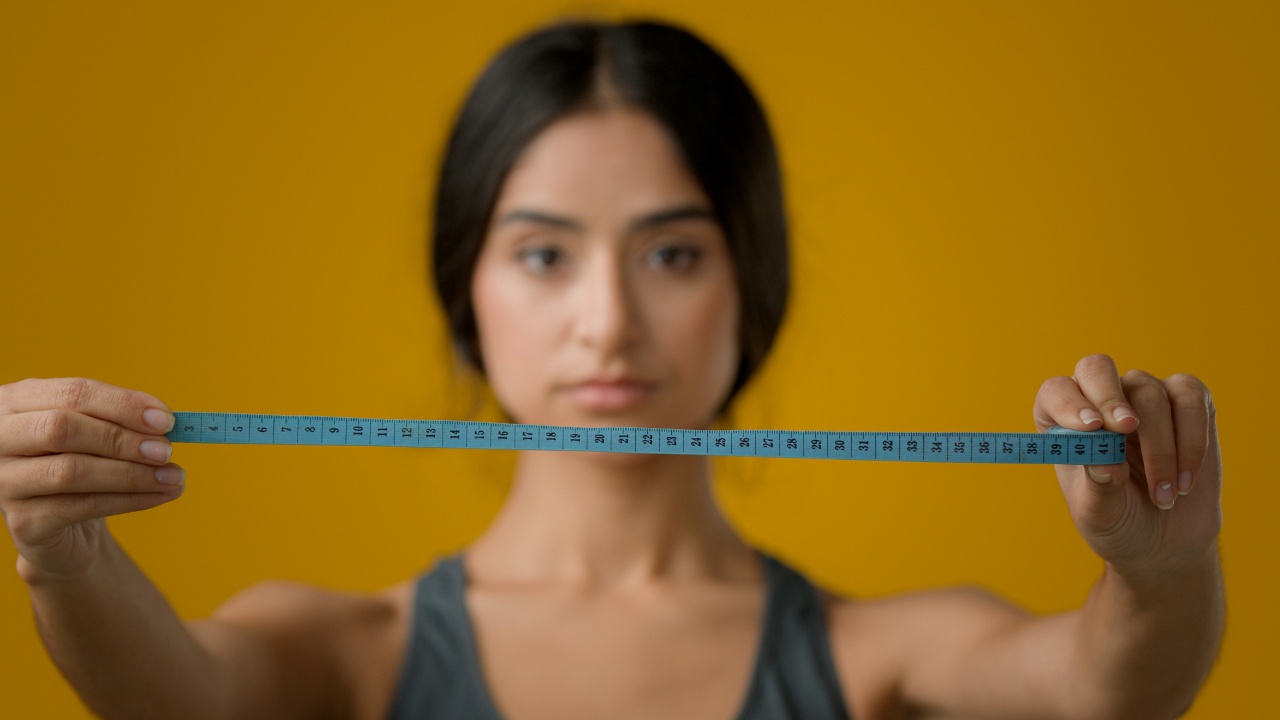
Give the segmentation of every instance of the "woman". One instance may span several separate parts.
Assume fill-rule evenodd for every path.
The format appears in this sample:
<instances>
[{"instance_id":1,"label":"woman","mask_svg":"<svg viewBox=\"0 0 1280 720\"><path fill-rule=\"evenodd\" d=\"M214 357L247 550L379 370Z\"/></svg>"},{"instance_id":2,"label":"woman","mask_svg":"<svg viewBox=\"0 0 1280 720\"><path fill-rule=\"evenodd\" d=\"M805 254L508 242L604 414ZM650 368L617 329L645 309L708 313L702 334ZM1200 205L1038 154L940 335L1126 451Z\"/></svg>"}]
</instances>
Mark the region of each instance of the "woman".
<instances>
[{"instance_id":1,"label":"woman","mask_svg":"<svg viewBox=\"0 0 1280 720\"><path fill-rule=\"evenodd\" d=\"M785 564L746 545L713 503L705 457L522 452L510 497L490 528L459 556L441 559L422 575L370 598L280 583L250 587L206 620L184 623L108 533L102 517L161 505L182 495L182 470L169 461L172 412L153 396L84 379L25 380L0 387L0 500L49 652L91 708L106 717L256 718L838 717L1172 718L1188 706L1207 673L1221 636L1223 608L1216 547L1221 471L1211 397L1195 377L1118 373L1108 356L1081 359L1073 376L1047 379L1034 402L1036 425L1130 433L1129 461L1122 466L1056 468L1073 519L1107 568L1081 610L1036 618L982 593L952 590L854 602L822 592ZM786 231L776 157L764 117L747 87L718 54L684 31L658 24L570 23L532 33L501 52L472 89L449 140L436 201L434 276L460 355L486 377L503 409L518 423L709 427L764 359L782 318L787 295Z\"/></svg>"}]
</instances>

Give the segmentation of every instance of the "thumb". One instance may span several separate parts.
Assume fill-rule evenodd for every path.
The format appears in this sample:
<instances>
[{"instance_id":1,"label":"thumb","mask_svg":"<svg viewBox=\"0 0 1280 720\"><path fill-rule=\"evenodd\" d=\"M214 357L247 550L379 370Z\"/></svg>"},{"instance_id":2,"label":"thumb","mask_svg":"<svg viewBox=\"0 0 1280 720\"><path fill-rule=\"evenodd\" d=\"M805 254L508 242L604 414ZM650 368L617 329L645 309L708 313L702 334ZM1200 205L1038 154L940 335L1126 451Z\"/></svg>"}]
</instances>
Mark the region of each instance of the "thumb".
<instances>
[{"instance_id":1,"label":"thumb","mask_svg":"<svg viewBox=\"0 0 1280 720\"><path fill-rule=\"evenodd\" d=\"M1086 477L1103 492L1114 492L1124 487L1129 480L1128 463L1091 466L1084 466Z\"/></svg>"},{"instance_id":2,"label":"thumb","mask_svg":"<svg viewBox=\"0 0 1280 720\"><path fill-rule=\"evenodd\" d=\"M1130 482L1130 473L1127 463L1109 465L1087 466L1060 466L1060 483L1074 520L1079 530L1086 535L1111 535L1125 522L1130 512L1130 499L1126 490Z\"/></svg>"}]
</instances>

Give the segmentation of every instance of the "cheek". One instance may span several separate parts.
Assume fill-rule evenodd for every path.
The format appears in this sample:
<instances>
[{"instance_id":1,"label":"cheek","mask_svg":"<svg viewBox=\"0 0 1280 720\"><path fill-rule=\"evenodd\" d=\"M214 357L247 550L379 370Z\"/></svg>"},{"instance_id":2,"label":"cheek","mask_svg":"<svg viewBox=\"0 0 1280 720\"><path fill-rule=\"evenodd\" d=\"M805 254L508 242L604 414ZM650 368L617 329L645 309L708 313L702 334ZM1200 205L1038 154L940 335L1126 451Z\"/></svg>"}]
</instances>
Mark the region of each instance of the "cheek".
<instances>
[{"instance_id":1,"label":"cheek","mask_svg":"<svg viewBox=\"0 0 1280 720\"><path fill-rule=\"evenodd\" d=\"M520 283L503 278L500 271L479 265L473 279L472 300L475 313L480 354L484 364L487 381L499 401L508 412L514 414L523 404L522 399L530 393L538 374L535 369L544 353L541 348L549 342L553 329L544 325L545 313L530 313L531 299L522 291Z\"/></svg>"},{"instance_id":2,"label":"cheek","mask_svg":"<svg viewBox=\"0 0 1280 720\"><path fill-rule=\"evenodd\" d=\"M736 373L740 354L739 341L739 299L731 281L711 287L663 313L664 318L683 317L684 322L670 324L671 332L668 345L681 355L690 375L688 380L700 383L696 390L699 395L721 397L727 393Z\"/></svg>"}]
</instances>

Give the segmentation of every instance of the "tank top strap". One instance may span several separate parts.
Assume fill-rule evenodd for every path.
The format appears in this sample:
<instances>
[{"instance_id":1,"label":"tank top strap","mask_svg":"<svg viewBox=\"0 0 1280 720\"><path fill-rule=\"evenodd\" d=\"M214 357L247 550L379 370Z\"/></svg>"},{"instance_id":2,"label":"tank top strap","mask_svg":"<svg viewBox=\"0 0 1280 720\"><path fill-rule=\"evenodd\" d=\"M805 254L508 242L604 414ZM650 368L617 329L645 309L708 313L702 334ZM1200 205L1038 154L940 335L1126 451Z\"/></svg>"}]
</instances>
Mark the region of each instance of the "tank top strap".
<instances>
[{"instance_id":1,"label":"tank top strap","mask_svg":"<svg viewBox=\"0 0 1280 720\"><path fill-rule=\"evenodd\" d=\"M396 691L388 718L392 720L454 720L461 718L480 720L503 720L490 698L483 678L470 619L465 602L465 574L460 553L439 559L433 568L419 577L415 589L410 633Z\"/></svg>"},{"instance_id":2,"label":"tank top strap","mask_svg":"<svg viewBox=\"0 0 1280 720\"><path fill-rule=\"evenodd\" d=\"M763 623L750 684L736 720L794 719L817 720L848 720L850 716L845 705L831 651L822 598L817 588L797 571L768 553L757 551L762 560L767 590Z\"/></svg>"}]
</instances>

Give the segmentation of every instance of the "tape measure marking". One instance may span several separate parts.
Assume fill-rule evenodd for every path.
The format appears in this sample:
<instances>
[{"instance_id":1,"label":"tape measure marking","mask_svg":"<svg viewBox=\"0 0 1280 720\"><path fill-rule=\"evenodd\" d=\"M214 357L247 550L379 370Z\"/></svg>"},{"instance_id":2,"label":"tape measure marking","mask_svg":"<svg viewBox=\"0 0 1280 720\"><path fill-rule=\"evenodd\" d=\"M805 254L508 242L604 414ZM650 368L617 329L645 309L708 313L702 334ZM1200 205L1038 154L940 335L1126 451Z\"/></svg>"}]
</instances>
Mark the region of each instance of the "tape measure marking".
<instances>
[{"instance_id":1,"label":"tape measure marking","mask_svg":"<svg viewBox=\"0 0 1280 720\"><path fill-rule=\"evenodd\" d=\"M679 429L638 427L583 427L445 420L408 420L344 417L187 412L176 412L175 428L165 436L174 442L230 444L355 446L573 451L652 454L960 463L1101 465L1124 462L1125 435L1106 431L1084 432L1052 427L1047 433L907 432L877 432Z\"/></svg>"}]
</instances>

